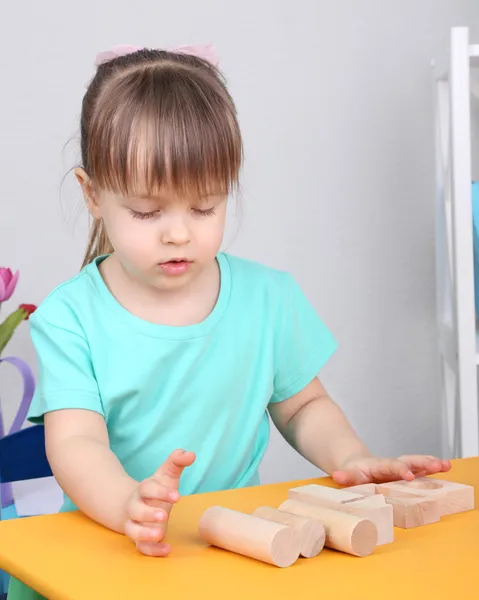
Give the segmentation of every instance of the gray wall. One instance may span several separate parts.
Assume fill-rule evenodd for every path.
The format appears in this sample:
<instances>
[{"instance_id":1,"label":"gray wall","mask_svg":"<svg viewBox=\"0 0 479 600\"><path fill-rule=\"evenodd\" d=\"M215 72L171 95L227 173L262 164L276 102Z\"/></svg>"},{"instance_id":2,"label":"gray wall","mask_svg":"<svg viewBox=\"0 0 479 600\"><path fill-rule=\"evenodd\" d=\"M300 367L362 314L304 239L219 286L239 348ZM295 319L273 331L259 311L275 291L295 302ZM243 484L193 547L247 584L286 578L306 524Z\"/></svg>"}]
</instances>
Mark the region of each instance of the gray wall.
<instances>
[{"instance_id":1,"label":"gray wall","mask_svg":"<svg viewBox=\"0 0 479 600\"><path fill-rule=\"evenodd\" d=\"M63 176L78 159L76 142L63 146L76 133L80 102L97 51L118 43L162 45L212 40L217 46L239 110L246 146L241 221L230 223L228 250L292 272L340 342L340 350L323 372L326 385L374 452L393 455L405 452L441 453L441 435L435 355L434 284L434 143L431 59L448 39L450 26L470 25L479 44L479 8L477 0L362 0L289 2L268 0L233 3L219 0L132 3L128 1L28 2L9 4L1 23L0 167L2 186L0 233L0 264L21 269L21 280L13 301L39 303L54 286L77 273L85 244L87 220L79 191L71 175L61 187ZM298 456L274 433L262 471L265 482L313 475L316 471ZM12 417L19 384L6 366L1 371L0 392L8 423ZM20 328L8 351L35 363L26 326Z\"/></svg>"}]
</instances>

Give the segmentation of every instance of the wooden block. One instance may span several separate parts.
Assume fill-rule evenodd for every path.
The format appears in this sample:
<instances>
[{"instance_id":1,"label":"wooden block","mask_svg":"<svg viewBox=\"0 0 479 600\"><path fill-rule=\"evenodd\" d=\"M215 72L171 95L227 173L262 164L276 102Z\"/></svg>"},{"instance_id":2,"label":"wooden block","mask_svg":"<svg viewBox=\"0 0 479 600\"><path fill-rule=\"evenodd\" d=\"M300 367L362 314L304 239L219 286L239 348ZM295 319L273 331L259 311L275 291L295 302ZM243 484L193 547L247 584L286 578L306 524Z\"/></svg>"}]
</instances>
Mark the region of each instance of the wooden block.
<instances>
[{"instance_id":1,"label":"wooden block","mask_svg":"<svg viewBox=\"0 0 479 600\"><path fill-rule=\"evenodd\" d=\"M394 539L393 516L393 508L385 503L384 496L378 495L366 496L339 489L329 488L313 484L290 489L288 492L289 499L300 501L348 513L371 520L375 525L378 531L378 538L377 545L392 543Z\"/></svg>"},{"instance_id":2,"label":"wooden block","mask_svg":"<svg viewBox=\"0 0 479 600\"><path fill-rule=\"evenodd\" d=\"M367 496L351 505L351 506L355 506L356 504L361 503L365 506L367 506L371 508L384 506L386 502L386 497L380 494L374 494L376 495Z\"/></svg>"},{"instance_id":3,"label":"wooden block","mask_svg":"<svg viewBox=\"0 0 479 600\"><path fill-rule=\"evenodd\" d=\"M474 487L443 480L424 477L409 481L396 481L377 485L376 489L378 493L396 498L401 497L420 497L424 498L437 499L439 503L439 511L441 517L458 513L474 509Z\"/></svg>"},{"instance_id":4,"label":"wooden block","mask_svg":"<svg viewBox=\"0 0 479 600\"><path fill-rule=\"evenodd\" d=\"M377 484L373 483L367 483L365 484L361 484L353 486L342 488L345 491L360 494L364 496L370 496L376 494L377 492L376 490Z\"/></svg>"},{"instance_id":5,"label":"wooden block","mask_svg":"<svg viewBox=\"0 0 479 600\"><path fill-rule=\"evenodd\" d=\"M355 501L360 499L364 499L364 495L342 490L314 484L302 486L294 488L288 489L288 499L309 502L334 509L338 506Z\"/></svg>"},{"instance_id":6,"label":"wooden block","mask_svg":"<svg viewBox=\"0 0 479 600\"><path fill-rule=\"evenodd\" d=\"M300 539L300 555L306 558L311 558L316 556L321 552L324 547L326 535L324 525L318 520L290 513L266 506L263 506L256 509L252 514L255 516L293 527L299 533Z\"/></svg>"},{"instance_id":7,"label":"wooden block","mask_svg":"<svg viewBox=\"0 0 479 600\"><path fill-rule=\"evenodd\" d=\"M287 567L291 565L299 558L300 550L300 537L298 532L292 527L219 506L212 506L202 514L199 524L199 535L207 543L220 548L280 567Z\"/></svg>"},{"instance_id":8,"label":"wooden block","mask_svg":"<svg viewBox=\"0 0 479 600\"><path fill-rule=\"evenodd\" d=\"M358 517L343 511L334 510L317 505L289 499L280 505L279 509L288 512L320 520L324 524L326 535L325 546L340 551L357 556L363 557L372 553L377 543L378 537L378 532L374 523L367 519Z\"/></svg>"},{"instance_id":9,"label":"wooden block","mask_svg":"<svg viewBox=\"0 0 479 600\"><path fill-rule=\"evenodd\" d=\"M351 514L368 519L375 524L378 532L377 546L388 544L394 542L394 510L392 505L388 504L382 495L367 496L364 500L360 500L342 505L341 509Z\"/></svg>"},{"instance_id":10,"label":"wooden block","mask_svg":"<svg viewBox=\"0 0 479 600\"><path fill-rule=\"evenodd\" d=\"M394 526L401 528L412 528L422 526L440 521L440 506L438 500L434 499L415 497L411 498L401 497L387 497L386 502L393 508L393 514Z\"/></svg>"}]
</instances>

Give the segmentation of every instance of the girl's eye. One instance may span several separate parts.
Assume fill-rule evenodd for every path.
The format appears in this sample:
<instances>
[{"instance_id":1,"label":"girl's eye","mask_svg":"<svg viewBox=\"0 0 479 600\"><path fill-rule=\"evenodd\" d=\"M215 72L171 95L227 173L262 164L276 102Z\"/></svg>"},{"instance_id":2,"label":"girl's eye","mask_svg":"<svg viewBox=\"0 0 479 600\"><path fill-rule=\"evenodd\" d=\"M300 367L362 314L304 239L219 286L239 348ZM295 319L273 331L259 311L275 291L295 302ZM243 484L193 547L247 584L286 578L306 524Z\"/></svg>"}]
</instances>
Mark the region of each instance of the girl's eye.
<instances>
[{"instance_id":1,"label":"girl's eye","mask_svg":"<svg viewBox=\"0 0 479 600\"><path fill-rule=\"evenodd\" d=\"M195 214L202 216L210 216L215 214L215 207L211 207L213 208L205 209L199 209L195 208L192 210L196 213Z\"/></svg>"},{"instance_id":2,"label":"girl's eye","mask_svg":"<svg viewBox=\"0 0 479 600\"><path fill-rule=\"evenodd\" d=\"M130 212L134 219L149 219L155 217L158 213L159 215L159 211L144 212L139 212L132 209L130 209Z\"/></svg>"}]
</instances>

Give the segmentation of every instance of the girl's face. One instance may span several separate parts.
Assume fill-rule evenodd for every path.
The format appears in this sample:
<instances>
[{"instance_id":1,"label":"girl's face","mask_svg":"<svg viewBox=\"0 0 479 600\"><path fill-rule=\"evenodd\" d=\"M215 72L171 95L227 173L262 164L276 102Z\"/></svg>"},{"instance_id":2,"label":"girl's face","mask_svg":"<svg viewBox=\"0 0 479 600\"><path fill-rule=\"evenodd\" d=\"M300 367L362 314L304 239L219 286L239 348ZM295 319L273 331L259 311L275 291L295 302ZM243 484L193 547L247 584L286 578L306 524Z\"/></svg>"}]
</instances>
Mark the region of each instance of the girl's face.
<instances>
[{"instance_id":1,"label":"girl's face","mask_svg":"<svg viewBox=\"0 0 479 600\"><path fill-rule=\"evenodd\" d=\"M173 191L165 190L159 197L146 197L126 198L111 192L104 191L87 194L87 205L93 217L102 219L113 247L115 255L129 275L142 282L158 289L177 289L195 279L206 267L210 267L220 249L224 233L226 214L226 197L213 195L202 198L192 196L180 197Z\"/></svg>"}]
</instances>

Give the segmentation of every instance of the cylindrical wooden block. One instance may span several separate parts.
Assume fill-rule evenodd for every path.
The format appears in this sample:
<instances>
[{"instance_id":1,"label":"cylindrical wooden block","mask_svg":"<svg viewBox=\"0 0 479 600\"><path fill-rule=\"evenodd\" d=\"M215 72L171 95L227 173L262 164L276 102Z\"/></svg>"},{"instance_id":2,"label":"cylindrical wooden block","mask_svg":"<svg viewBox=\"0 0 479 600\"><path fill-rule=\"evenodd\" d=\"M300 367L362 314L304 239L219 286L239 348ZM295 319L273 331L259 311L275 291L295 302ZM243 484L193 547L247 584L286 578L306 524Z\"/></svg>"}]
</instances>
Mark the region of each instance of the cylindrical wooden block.
<instances>
[{"instance_id":1,"label":"cylindrical wooden block","mask_svg":"<svg viewBox=\"0 0 479 600\"><path fill-rule=\"evenodd\" d=\"M287 512L320 520L324 524L326 535L325 547L337 550L350 554L363 557L372 553L377 544L378 532L374 523L370 520L347 513L293 500L287 500L278 508Z\"/></svg>"},{"instance_id":2,"label":"cylindrical wooden block","mask_svg":"<svg viewBox=\"0 0 479 600\"><path fill-rule=\"evenodd\" d=\"M306 558L311 558L317 556L321 551L325 544L325 529L323 524L318 520L280 510L267 506L263 506L256 509L252 514L258 517L293 527L298 533L300 537L300 555Z\"/></svg>"},{"instance_id":3,"label":"cylindrical wooden block","mask_svg":"<svg viewBox=\"0 0 479 600\"><path fill-rule=\"evenodd\" d=\"M300 552L300 540L298 532L291 527L215 505L204 512L199 523L199 533L202 539L212 545L280 567L287 567L291 565L298 559Z\"/></svg>"}]
</instances>

